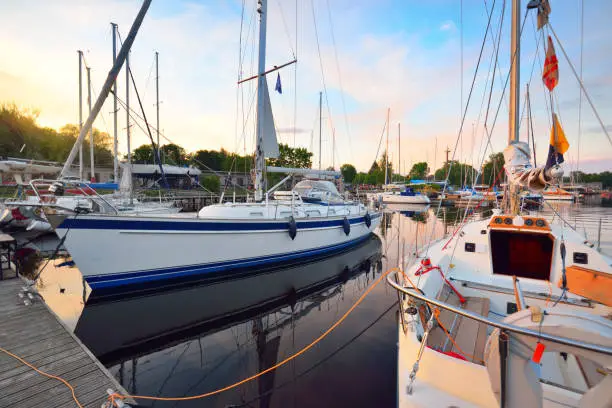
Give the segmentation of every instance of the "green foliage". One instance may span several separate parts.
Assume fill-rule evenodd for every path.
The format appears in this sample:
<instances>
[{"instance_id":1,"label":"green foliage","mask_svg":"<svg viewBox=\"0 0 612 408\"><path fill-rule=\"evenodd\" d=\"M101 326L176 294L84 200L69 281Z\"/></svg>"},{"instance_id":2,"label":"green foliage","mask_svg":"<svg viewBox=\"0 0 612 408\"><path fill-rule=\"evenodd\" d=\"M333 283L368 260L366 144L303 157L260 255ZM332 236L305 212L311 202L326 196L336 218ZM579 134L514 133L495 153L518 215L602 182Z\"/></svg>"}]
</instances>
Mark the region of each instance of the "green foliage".
<instances>
[{"instance_id":1,"label":"green foliage","mask_svg":"<svg viewBox=\"0 0 612 408\"><path fill-rule=\"evenodd\" d=\"M240 156L230 153L223 149L219 151L209 150L199 150L190 156L191 164L199 168L203 171L209 171L213 170L218 171L229 171L231 170L237 172L250 172L253 161L253 156Z\"/></svg>"},{"instance_id":2,"label":"green foliage","mask_svg":"<svg viewBox=\"0 0 612 408\"><path fill-rule=\"evenodd\" d=\"M152 164L154 161L154 157L153 150L152 146L148 144L144 144L135 149L132 153L132 163L148 164Z\"/></svg>"},{"instance_id":3,"label":"green foliage","mask_svg":"<svg viewBox=\"0 0 612 408\"><path fill-rule=\"evenodd\" d=\"M65 161L69 154L79 133L78 126L70 124L63 127L59 132L51 128L41 127L37 124L38 112L19 108L13 104L0 105L0 151L2 156L18 157L59 162ZM112 165L113 159L110 149L110 136L106 133L93 128L95 162L101 166ZM89 141L87 137L83 144L83 150L88 158L89 146Z\"/></svg>"},{"instance_id":4,"label":"green foliage","mask_svg":"<svg viewBox=\"0 0 612 408\"><path fill-rule=\"evenodd\" d=\"M452 165L450 167L449 184L460 188L464 186L465 173L471 174L475 171L473 167L467 164L456 162L458 161L451 161ZM447 163L441 168L435 171L435 180L445 180L448 172L449 167L449 163Z\"/></svg>"},{"instance_id":5,"label":"green foliage","mask_svg":"<svg viewBox=\"0 0 612 408\"><path fill-rule=\"evenodd\" d=\"M205 176L200 178L200 184L207 189L212 192L218 193L220 190L220 182L219 178L213 175L209 176Z\"/></svg>"},{"instance_id":6,"label":"green foliage","mask_svg":"<svg viewBox=\"0 0 612 408\"><path fill-rule=\"evenodd\" d=\"M408 176L409 179L413 179L422 180L427 176L428 170L428 166L427 162L418 162L413 165Z\"/></svg>"},{"instance_id":7,"label":"green foliage","mask_svg":"<svg viewBox=\"0 0 612 408\"><path fill-rule=\"evenodd\" d=\"M180 166L180 165L187 164L189 160L186 152L184 148L175 144L171 143L160 146L162 162L168 164Z\"/></svg>"},{"instance_id":8,"label":"green foliage","mask_svg":"<svg viewBox=\"0 0 612 408\"><path fill-rule=\"evenodd\" d=\"M351 164L343 164L340 168L341 173L343 178L346 183L351 183L355 180L357 173L356 168Z\"/></svg>"},{"instance_id":9,"label":"green foliage","mask_svg":"<svg viewBox=\"0 0 612 408\"><path fill-rule=\"evenodd\" d=\"M496 186L503 182L503 178L500 172L503 172L503 167L505 163L504 157L502 152L498 152L490 155L489 160L485 163L483 172L482 177L478 182L480 184L492 185L497 179Z\"/></svg>"},{"instance_id":10,"label":"green foliage","mask_svg":"<svg viewBox=\"0 0 612 408\"><path fill-rule=\"evenodd\" d=\"M608 189L612 187L612 172L606 171L599 173L586 173L579 171L575 171L570 173L570 177L563 178L565 179L563 180L569 183L573 178L573 182L580 183L601 182L604 189Z\"/></svg>"},{"instance_id":11,"label":"green foliage","mask_svg":"<svg viewBox=\"0 0 612 408\"><path fill-rule=\"evenodd\" d=\"M275 159L267 159L267 165L279 167L300 168L312 168L312 158L313 154L304 148L292 148L285 144L280 143L279 146L279 157Z\"/></svg>"}]
</instances>

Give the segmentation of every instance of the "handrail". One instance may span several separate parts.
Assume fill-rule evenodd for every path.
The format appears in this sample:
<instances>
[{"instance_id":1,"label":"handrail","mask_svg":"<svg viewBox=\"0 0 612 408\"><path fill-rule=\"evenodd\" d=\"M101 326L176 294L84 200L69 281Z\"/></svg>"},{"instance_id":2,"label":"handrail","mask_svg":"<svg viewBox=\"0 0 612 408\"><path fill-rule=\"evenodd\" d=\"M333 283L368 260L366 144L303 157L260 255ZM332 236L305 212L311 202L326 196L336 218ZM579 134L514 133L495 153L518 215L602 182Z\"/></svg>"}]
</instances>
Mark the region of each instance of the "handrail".
<instances>
[{"instance_id":1,"label":"handrail","mask_svg":"<svg viewBox=\"0 0 612 408\"><path fill-rule=\"evenodd\" d=\"M411 297L451 312L502 330L556 343L609 355L612 355L612 347L608 347L561 337L524 328L486 318L484 316L461 309L435 299L431 299L417 292L401 286L392 280L390 274L386 279L389 284L397 290Z\"/></svg>"},{"instance_id":2,"label":"handrail","mask_svg":"<svg viewBox=\"0 0 612 408\"><path fill-rule=\"evenodd\" d=\"M100 195L96 190L84 183L80 181L52 180L39 179L34 179L29 182L30 186L37 196L42 203L41 195L39 193L35 183L45 184L52 185L53 183L60 182L65 185L70 187L71 186L76 188L83 193L82 199L91 201L93 204L94 199L83 189L83 185L87 186L90 191L90 193L93 192L93 195L101 200L111 208L115 213L115 214L119 214L119 210L112 204Z\"/></svg>"}]
</instances>

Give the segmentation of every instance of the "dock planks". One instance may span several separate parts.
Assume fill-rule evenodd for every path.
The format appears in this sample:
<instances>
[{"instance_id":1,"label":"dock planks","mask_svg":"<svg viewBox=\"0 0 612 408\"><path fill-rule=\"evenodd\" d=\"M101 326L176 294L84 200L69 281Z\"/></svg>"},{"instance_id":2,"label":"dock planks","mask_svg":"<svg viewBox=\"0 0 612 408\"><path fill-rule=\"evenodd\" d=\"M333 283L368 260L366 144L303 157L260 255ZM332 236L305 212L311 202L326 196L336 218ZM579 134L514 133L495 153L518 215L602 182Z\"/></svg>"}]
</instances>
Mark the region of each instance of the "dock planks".
<instances>
[{"instance_id":1,"label":"dock planks","mask_svg":"<svg viewBox=\"0 0 612 408\"><path fill-rule=\"evenodd\" d=\"M0 346L17 355L44 372L64 378L75 388L77 398L86 407L99 408L107 399L106 390L110 388L125 395L126 393L113 377L92 354L56 316L41 299L36 299L29 305L25 305L23 300L18 295L24 283L20 278L0 281ZM5 353L0 352L0 407L37 407L49 406L76 407L75 403L68 388L60 382L41 375Z\"/></svg>"}]
</instances>

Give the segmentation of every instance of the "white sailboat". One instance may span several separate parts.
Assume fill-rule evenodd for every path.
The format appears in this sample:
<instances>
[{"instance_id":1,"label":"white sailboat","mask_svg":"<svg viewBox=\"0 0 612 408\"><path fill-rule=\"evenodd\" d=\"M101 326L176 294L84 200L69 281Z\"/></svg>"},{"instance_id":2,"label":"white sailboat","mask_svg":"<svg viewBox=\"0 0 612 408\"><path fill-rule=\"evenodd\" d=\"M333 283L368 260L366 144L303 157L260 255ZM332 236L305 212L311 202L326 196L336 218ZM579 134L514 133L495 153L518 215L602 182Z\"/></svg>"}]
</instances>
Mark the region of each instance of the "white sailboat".
<instances>
[{"instance_id":1,"label":"white sailboat","mask_svg":"<svg viewBox=\"0 0 612 408\"><path fill-rule=\"evenodd\" d=\"M433 243L419 254L419 259L404 272L387 279L400 294L400 311L398 353L398 407L610 407L612 403L612 271L610 259L601 254L580 234L565 225L552 225L542 217L518 215L518 185L539 190L560 174L558 168L533 168L530 164L529 144L518 141L518 55L511 74L510 145L505 149L506 170L514 200L510 214L495 213L491 218L467 223L451 237ZM518 49L520 0L513 0L512 52ZM529 7L547 8L547 3L532 2Z\"/></svg>"},{"instance_id":2,"label":"white sailboat","mask_svg":"<svg viewBox=\"0 0 612 408\"><path fill-rule=\"evenodd\" d=\"M258 72L255 203L238 204L230 203L207 206L194 216L149 216L116 214L48 215L58 235L66 238L64 243L82 274L93 290L113 290L141 284L164 284L170 281L219 279L250 273L256 269L280 263L284 264L340 251L366 240L380 222L380 213L370 213L363 204L342 200L334 186L326 186L325 197L332 198L313 202L305 202L297 191L281 200L273 200L269 191L264 194L265 155L273 157L278 151L265 74L265 59L267 0L261 0L259 4L260 31ZM113 70L122 63L126 53L122 49Z\"/></svg>"}]
</instances>

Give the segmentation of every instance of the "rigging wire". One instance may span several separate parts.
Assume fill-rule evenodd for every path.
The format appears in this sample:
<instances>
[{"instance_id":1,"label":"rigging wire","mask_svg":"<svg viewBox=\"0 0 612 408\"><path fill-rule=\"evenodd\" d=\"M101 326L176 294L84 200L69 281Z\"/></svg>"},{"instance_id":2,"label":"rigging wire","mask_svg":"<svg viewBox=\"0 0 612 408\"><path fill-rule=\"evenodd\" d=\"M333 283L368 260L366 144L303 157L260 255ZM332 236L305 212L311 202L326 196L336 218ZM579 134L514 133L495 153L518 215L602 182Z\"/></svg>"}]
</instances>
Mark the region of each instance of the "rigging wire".
<instances>
[{"instance_id":1,"label":"rigging wire","mask_svg":"<svg viewBox=\"0 0 612 408\"><path fill-rule=\"evenodd\" d=\"M464 112L462 118L454 149L452 158L448 166L447 174L441 194L444 195L448 185L448 183L459 141L467 114L467 110L469 106L474 88L484 49L491 23L493 12L489 16L484 37L482 42L476 67L474 73ZM430 238L429 238L425 254L426 257L429 251L433 238L433 234L435 230L435 223L432 227ZM439 201L436 216L440 213L443 199ZM495 6L496 0L493 0L493 9Z\"/></svg>"},{"instance_id":2,"label":"rigging wire","mask_svg":"<svg viewBox=\"0 0 612 408\"><path fill-rule=\"evenodd\" d=\"M323 86L324 90L326 105L326 109L328 113L328 118L331 129L334 127L330 108L324 70L323 65L323 61L321 52L320 47L319 37L316 19L315 9L314 4L314 0L311 0L311 7L314 26L315 35L317 47L317 51L319 59L319 63L321 72Z\"/></svg>"},{"instance_id":3,"label":"rigging wire","mask_svg":"<svg viewBox=\"0 0 612 408\"><path fill-rule=\"evenodd\" d=\"M580 173L578 173L580 161L580 150L582 131L582 101L583 93L581 88L580 90L579 99L578 122L578 136L577 151L576 176ZM584 38L584 0L581 0L581 23L580 27L581 31L580 48L580 81L583 82L583 60Z\"/></svg>"},{"instance_id":4,"label":"rigging wire","mask_svg":"<svg viewBox=\"0 0 612 408\"><path fill-rule=\"evenodd\" d=\"M331 36L335 59L336 68L338 76L340 91L341 100L345 122L345 126L348 140L349 150L349 154L352 161L353 156L352 141L345 101L345 96L341 73L334 31L334 27L333 22L329 0L326 0L328 15L330 26Z\"/></svg>"}]
</instances>

